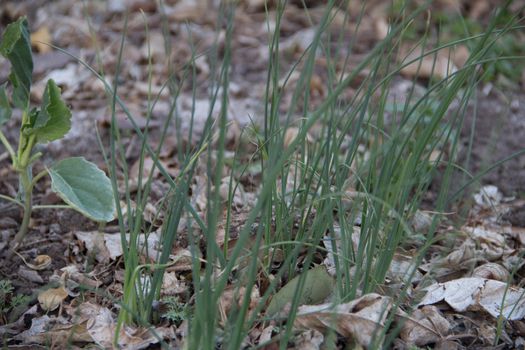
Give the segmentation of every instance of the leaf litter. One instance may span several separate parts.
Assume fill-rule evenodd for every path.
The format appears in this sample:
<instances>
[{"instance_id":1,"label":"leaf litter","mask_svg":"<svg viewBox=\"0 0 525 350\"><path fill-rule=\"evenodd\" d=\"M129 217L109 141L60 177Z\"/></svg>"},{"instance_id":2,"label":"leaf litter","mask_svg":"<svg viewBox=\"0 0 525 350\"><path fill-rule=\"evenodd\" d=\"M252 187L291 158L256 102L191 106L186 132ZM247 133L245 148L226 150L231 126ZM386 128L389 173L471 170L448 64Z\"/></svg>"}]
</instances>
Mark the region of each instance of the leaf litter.
<instances>
[{"instance_id":1,"label":"leaf litter","mask_svg":"<svg viewBox=\"0 0 525 350\"><path fill-rule=\"evenodd\" d=\"M525 335L525 293L517 277L522 272L525 228L509 224L505 217L522 206L518 200L504 197L496 185L483 186L472 198L473 204L467 224L461 228L439 227L439 239L419 266L413 260L414 250L398 251L388 272L383 294L368 293L346 302L331 301L336 257L341 251L341 228L323 238L324 252L319 266L301 273L305 278L305 296L300 298L294 329L297 335L294 339L295 348L319 348L328 343L330 330L347 342L369 348L384 328L391 313L395 312L394 325L401 328L396 347L461 345L461 337L477 338L476 345L487 345L496 338L491 332L499 320L505 320L502 338L509 348L519 345ZM71 234L57 239L64 249L43 255L36 241L21 252L34 276L18 277L18 283L28 285L35 295L22 316L1 328L9 326L8 344L48 344L50 338L54 347L93 343L106 349L113 346L117 306L96 291L104 290L119 298L122 288L121 242L113 222L100 233L75 216L58 224L57 232ZM144 100L150 90L145 78L147 50L139 7L148 12L155 74L167 74L163 64L165 53L155 5L139 0L118 0L105 9L98 3L89 4L87 10L97 15L95 25L103 31L105 69L111 72L116 61L115 40L123 26L122 13L130 8L129 30L132 40L122 73L126 79L121 88L130 98L130 108L143 131L148 124L155 134L170 111L163 99L169 94L166 89L152 112L154 119L146 123ZM242 55L234 56L229 117L238 130L230 135L232 145L238 146L253 117L262 115L261 99L264 95L266 66L269 60L266 41L268 33L261 15L264 11L264 1L241 1L239 21L255 24L235 36L234 45ZM68 154L75 148L93 149L93 139L82 139L86 125L92 128L98 124L103 137L107 137L109 118L100 84L77 63L56 58L37 71L36 89L44 90L48 78L55 79L70 102L84 119L71 136L55 147L55 152ZM44 5L34 28L35 64L52 52L42 42L50 42L72 51L79 50L81 58L94 60L95 52L89 29L78 9L63 0ZM186 62L191 52L186 41L189 27L200 50L209 49L213 43L215 16L202 1L174 1L165 6L171 30L181 37L180 50L172 57L175 63ZM225 202L230 186L236 187L233 225L218 224L217 243L220 248L234 247L240 228L256 198L260 171L253 167L250 174L230 185L227 174L221 182L220 195ZM203 91L197 100L185 89L180 96L181 127L187 130L193 115L195 123L192 137L166 143L160 161L176 176L179 165L173 156L199 140L211 103ZM186 324L177 325L165 321L149 329L138 327L123 327L118 345L127 349L150 349L162 339L175 347L182 345ZM176 244L162 284L162 296L180 296L186 303L191 301L191 262L187 239L182 238ZM459 46L452 51L427 56L402 70L403 79L446 77L464 64L465 47ZM306 50L314 31L298 6L289 6L284 17L284 38L280 49L283 56L294 57ZM350 60L356 60L389 30L384 7L370 2L370 12L363 19L363 37ZM298 277L282 283L260 315L285 313L292 303ZM156 197L148 203L150 213L144 213L147 223L161 227L163 209L157 205L163 194L162 180L156 168L151 174L152 158L146 158L142 179L150 175L158 189ZM230 311L238 309L247 292L246 286L237 288L232 285L226 288L219 305L224 321ZM192 200L203 218L206 214L206 172L198 172L192 187ZM140 235L143 262L154 260L160 249L160 231ZM251 331L253 344L272 343L279 334L277 325L266 326L261 324ZM128 159L131 169L130 184L133 191L137 190L139 171L136 147L130 137L122 140L129 149ZM411 222L415 234L427 234L433 216L420 209ZM322 77L315 75L310 83L312 94L311 108L315 108L325 94ZM412 312L408 304L393 308L393 294L408 282L407 292L416 306ZM194 60L197 81L205 82L211 71L206 55ZM11 19L29 10L26 2L8 2L2 14ZM48 226L54 222L41 215L31 227L47 239L54 236ZM262 282L251 289L249 312L255 312L265 286ZM199 227L186 216L177 229L182 233L199 235ZM360 239L360 223L356 222L348 242L357 250ZM399 60L405 62L425 47L413 46L400 53ZM484 17L484 0L470 9L472 18ZM297 128L291 127L285 133L285 148L297 137ZM124 131L132 128L127 117L119 110L118 124ZM280 87L291 93L299 77L293 75ZM314 22L320 18L323 6L313 6L310 13ZM461 1L438 1L441 5L459 8ZM39 286L58 281L58 286L38 291ZM161 81L154 81L151 91L160 93ZM90 290L83 298L79 298L80 285ZM12 230L7 221L0 228L4 231ZM0 68L1 81L8 75ZM471 324L480 325L482 336ZM287 108L288 92L281 108ZM14 278L3 269L4 278ZM301 168L293 169L299 177ZM100 157L92 150L89 156ZM198 162L205 163L204 154ZM255 64L248 64L249 57Z\"/></svg>"}]
</instances>

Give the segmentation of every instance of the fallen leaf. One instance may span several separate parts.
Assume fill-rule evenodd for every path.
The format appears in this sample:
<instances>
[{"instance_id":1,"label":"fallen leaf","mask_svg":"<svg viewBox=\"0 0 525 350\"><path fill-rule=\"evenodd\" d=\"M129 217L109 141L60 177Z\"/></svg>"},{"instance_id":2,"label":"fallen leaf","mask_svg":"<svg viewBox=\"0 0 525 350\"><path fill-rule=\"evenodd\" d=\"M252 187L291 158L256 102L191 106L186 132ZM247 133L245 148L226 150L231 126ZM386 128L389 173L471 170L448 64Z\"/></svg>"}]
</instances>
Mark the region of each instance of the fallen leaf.
<instances>
[{"instance_id":1,"label":"fallen leaf","mask_svg":"<svg viewBox=\"0 0 525 350\"><path fill-rule=\"evenodd\" d=\"M369 347L374 339L379 334L378 330L384 327L385 321L392 306L391 298L379 295L380 294L370 293L348 303L338 305L334 305L330 303L318 305L307 305L299 307L294 325L298 329L314 329L323 333L328 329L332 329L348 339L356 340L362 346Z\"/></svg>"},{"instance_id":2,"label":"fallen leaf","mask_svg":"<svg viewBox=\"0 0 525 350\"><path fill-rule=\"evenodd\" d=\"M429 305L444 301L452 307L456 312L463 312L469 310L475 311L482 309L497 319L501 314L505 319L516 320L522 319L525 315L525 291L521 288L509 287L503 282L476 277L468 277L454 280L443 283L434 284L424 289L427 293L423 299L418 305ZM503 305L503 299L505 299L505 303Z\"/></svg>"},{"instance_id":3,"label":"fallen leaf","mask_svg":"<svg viewBox=\"0 0 525 350\"><path fill-rule=\"evenodd\" d=\"M494 280L503 282L507 282L509 280L510 274L502 265L495 263L486 263L482 265L475 268L473 272L472 277L477 277Z\"/></svg>"},{"instance_id":4,"label":"fallen leaf","mask_svg":"<svg viewBox=\"0 0 525 350\"><path fill-rule=\"evenodd\" d=\"M47 44L50 44L52 39L48 27L44 25L44 26L41 27L36 31L31 34L31 45L40 53L45 53L50 52L52 48Z\"/></svg>"},{"instance_id":5,"label":"fallen leaf","mask_svg":"<svg viewBox=\"0 0 525 350\"><path fill-rule=\"evenodd\" d=\"M479 192L474 194L473 197L477 205L486 208L497 206L503 198L502 194L496 186L488 185L481 188Z\"/></svg>"},{"instance_id":6,"label":"fallen leaf","mask_svg":"<svg viewBox=\"0 0 525 350\"><path fill-rule=\"evenodd\" d=\"M48 311L52 311L58 308L64 300L68 297L68 293L62 285L61 287L48 289L44 291L39 293L38 298L39 303L43 310Z\"/></svg>"},{"instance_id":7,"label":"fallen leaf","mask_svg":"<svg viewBox=\"0 0 525 350\"><path fill-rule=\"evenodd\" d=\"M431 343L435 343L443 339L450 332L451 326L449 322L443 317L437 307L430 305L420 309L416 309L410 316L401 310L398 310L397 317L403 325L401 329L400 336L404 341L411 345L415 345L420 347Z\"/></svg>"},{"instance_id":8,"label":"fallen leaf","mask_svg":"<svg viewBox=\"0 0 525 350\"><path fill-rule=\"evenodd\" d=\"M116 326L112 313L108 308L89 303L85 303L79 306L81 313L80 320L87 320L87 330L94 342L103 348L113 349L113 343L115 334ZM137 350L144 349L153 344L158 344L161 339L172 339L175 335L172 327L153 327L151 331L140 327L123 326L120 330L118 344L122 349Z\"/></svg>"},{"instance_id":9,"label":"fallen leaf","mask_svg":"<svg viewBox=\"0 0 525 350\"><path fill-rule=\"evenodd\" d=\"M229 315L232 310L238 311L240 307L241 308L245 298L247 290L245 286L238 288L234 286L230 286L224 290L218 302L221 318L223 323L228 321ZM251 313L257 306L260 300L260 294L257 286L252 286L249 297L250 301L248 308L248 318L250 317Z\"/></svg>"},{"instance_id":10,"label":"fallen leaf","mask_svg":"<svg viewBox=\"0 0 525 350\"><path fill-rule=\"evenodd\" d=\"M294 343L296 349L307 350L314 350L321 349L325 339L324 335L320 332L314 329L312 330L308 330L301 333L295 337Z\"/></svg>"},{"instance_id":11,"label":"fallen leaf","mask_svg":"<svg viewBox=\"0 0 525 350\"><path fill-rule=\"evenodd\" d=\"M25 264L25 265L34 270L43 270L50 266L52 261L51 257L47 255L39 255L33 260L34 264L32 263L28 263L23 256L18 253L15 251L16 254L22 259Z\"/></svg>"},{"instance_id":12,"label":"fallen leaf","mask_svg":"<svg viewBox=\"0 0 525 350\"><path fill-rule=\"evenodd\" d=\"M422 280L423 275L417 269L417 267L413 260L410 256L398 254L395 254L391 262L388 272L388 276L390 280L394 283L411 283Z\"/></svg>"},{"instance_id":13,"label":"fallen leaf","mask_svg":"<svg viewBox=\"0 0 525 350\"><path fill-rule=\"evenodd\" d=\"M120 234L114 234L104 233L102 237L103 242L98 241L100 233L98 231L88 232L77 231L75 234L79 240L83 241L86 245L88 252L94 253L99 261L115 260L123 254L121 239ZM150 259L155 259L159 253L160 241L160 234L159 230L154 232L150 232L147 236L147 245L145 244L146 238L146 234L140 234L138 238L138 250ZM130 235L126 233L126 241L129 242Z\"/></svg>"},{"instance_id":14,"label":"fallen leaf","mask_svg":"<svg viewBox=\"0 0 525 350\"><path fill-rule=\"evenodd\" d=\"M143 159L142 164L142 174L140 174L141 162L139 158L131 167L129 173L129 181L130 191L134 191L138 188L139 182L139 175L141 175L141 185L143 189L146 184L151 174L153 181L159 173L159 169L155 164L152 158L148 156Z\"/></svg>"},{"instance_id":15,"label":"fallen leaf","mask_svg":"<svg viewBox=\"0 0 525 350\"><path fill-rule=\"evenodd\" d=\"M43 270L50 266L52 261L51 257L47 255L39 255L33 260L34 264L27 264L27 266L35 270Z\"/></svg>"},{"instance_id":16,"label":"fallen leaf","mask_svg":"<svg viewBox=\"0 0 525 350\"><path fill-rule=\"evenodd\" d=\"M188 287L185 282L178 279L175 272L164 272L161 290L161 295L166 296L171 296L178 295L184 293L188 291Z\"/></svg>"},{"instance_id":17,"label":"fallen leaf","mask_svg":"<svg viewBox=\"0 0 525 350\"><path fill-rule=\"evenodd\" d=\"M404 47L402 50L403 59L401 59L401 63L405 64L412 61L415 61L401 68L401 74L410 77L417 77L426 79L433 78L443 79L449 76L453 73L457 71L457 68L448 52L441 50L436 53L423 56L429 51L422 50L422 47L410 48Z\"/></svg>"},{"instance_id":18,"label":"fallen leaf","mask_svg":"<svg viewBox=\"0 0 525 350\"><path fill-rule=\"evenodd\" d=\"M96 258L96 260L102 263L109 262L111 255L106 246L104 242L104 234L98 231L90 232L76 231L75 235L79 240L83 242L87 251L89 255Z\"/></svg>"}]
</instances>

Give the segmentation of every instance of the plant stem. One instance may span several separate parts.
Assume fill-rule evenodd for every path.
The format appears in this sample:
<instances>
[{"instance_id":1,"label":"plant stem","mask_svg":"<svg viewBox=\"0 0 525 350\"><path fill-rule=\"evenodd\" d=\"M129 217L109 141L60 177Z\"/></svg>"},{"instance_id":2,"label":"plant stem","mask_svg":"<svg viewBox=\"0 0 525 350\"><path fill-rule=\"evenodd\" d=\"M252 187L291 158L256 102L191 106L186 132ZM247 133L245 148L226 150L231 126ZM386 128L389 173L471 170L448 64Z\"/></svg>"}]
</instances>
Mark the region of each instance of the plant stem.
<instances>
[{"instance_id":1,"label":"plant stem","mask_svg":"<svg viewBox=\"0 0 525 350\"><path fill-rule=\"evenodd\" d=\"M73 209L73 207L67 204L60 204L56 205L36 205L32 206L32 210L51 209Z\"/></svg>"},{"instance_id":2,"label":"plant stem","mask_svg":"<svg viewBox=\"0 0 525 350\"><path fill-rule=\"evenodd\" d=\"M22 207L24 206L24 204L18 200L9 196L4 195L0 194L0 198L18 205Z\"/></svg>"},{"instance_id":3,"label":"plant stem","mask_svg":"<svg viewBox=\"0 0 525 350\"><path fill-rule=\"evenodd\" d=\"M20 182L24 191L24 211L23 220L20 228L17 234L15 235L12 247L15 249L20 243L24 238L27 233L31 216L32 208L32 191L33 185L29 175L30 168L20 169Z\"/></svg>"},{"instance_id":4,"label":"plant stem","mask_svg":"<svg viewBox=\"0 0 525 350\"><path fill-rule=\"evenodd\" d=\"M14 165L15 163L16 156L14 150L1 130L0 131L0 141L1 141L8 152L10 156L13 163Z\"/></svg>"},{"instance_id":5,"label":"plant stem","mask_svg":"<svg viewBox=\"0 0 525 350\"><path fill-rule=\"evenodd\" d=\"M46 169L40 172L32 179L31 184L31 190L41 178L48 174L48 170Z\"/></svg>"}]
</instances>

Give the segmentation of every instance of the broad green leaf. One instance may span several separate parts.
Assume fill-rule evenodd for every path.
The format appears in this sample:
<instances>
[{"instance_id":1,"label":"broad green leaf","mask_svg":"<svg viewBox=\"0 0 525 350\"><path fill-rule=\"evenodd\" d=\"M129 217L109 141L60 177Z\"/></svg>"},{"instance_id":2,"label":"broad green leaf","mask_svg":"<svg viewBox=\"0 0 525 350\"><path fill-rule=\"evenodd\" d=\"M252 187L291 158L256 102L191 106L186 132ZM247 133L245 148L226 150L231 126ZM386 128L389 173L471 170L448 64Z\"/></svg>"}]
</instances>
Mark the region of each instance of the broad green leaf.
<instances>
[{"instance_id":1,"label":"broad green leaf","mask_svg":"<svg viewBox=\"0 0 525 350\"><path fill-rule=\"evenodd\" d=\"M267 308L266 313L267 316L273 316L283 309L288 303L292 303L297 293L300 293L299 298L299 306L304 305L317 304L322 302L333 292L334 280L328 273L325 267L319 266L302 273L306 274L303 288L298 292L298 288L301 276L297 276L290 281L273 296L271 301Z\"/></svg>"},{"instance_id":2,"label":"broad green leaf","mask_svg":"<svg viewBox=\"0 0 525 350\"><path fill-rule=\"evenodd\" d=\"M12 112L11 107L8 100L6 92L6 84L5 84L1 86L0 87L0 125L1 125L9 120L11 116Z\"/></svg>"},{"instance_id":3,"label":"broad green leaf","mask_svg":"<svg viewBox=\"0 0 525 350\"><path fill-rule=\"evenodd\" d=\"M64 102L61 100L60 89L51 78L47 83L43 97L40 111L38 113L31 115L30 122L32 128L31 132L37 134L37 141L41 143L52 141L62 138L70 130L71 124L71 112Z\"/></svg>"},{"instance_id":4,"label":"broad green leaf","mask_svg":"<svg viewBox=\"0 0 525 350\"><path fill-rule=\"evenodd\" d=\"M52 190L58 194L63 200L85 216L96 221L103 221L107 222L114 219L115 206L111 182L104 172L94 164L81 157L75 157L62 160L48 170L52 180Z\"/></svg>"},{"instance_id":5,"label":"broad green leaf","mask_svg":"<svg viewBox=\"0 0 525 350\"><path fill-rule=\"evenodd\" d=\"M32 80L33 65L30 38L28 27L28 23L26 17L21 17L15 22L8 25L4 33L0 46L0 53L11 62L11 72L9 78L13 86L13 92L12 99L15 106L23 109L27 108L29 101L29 96Z\"/></svg>"}]
</instances>

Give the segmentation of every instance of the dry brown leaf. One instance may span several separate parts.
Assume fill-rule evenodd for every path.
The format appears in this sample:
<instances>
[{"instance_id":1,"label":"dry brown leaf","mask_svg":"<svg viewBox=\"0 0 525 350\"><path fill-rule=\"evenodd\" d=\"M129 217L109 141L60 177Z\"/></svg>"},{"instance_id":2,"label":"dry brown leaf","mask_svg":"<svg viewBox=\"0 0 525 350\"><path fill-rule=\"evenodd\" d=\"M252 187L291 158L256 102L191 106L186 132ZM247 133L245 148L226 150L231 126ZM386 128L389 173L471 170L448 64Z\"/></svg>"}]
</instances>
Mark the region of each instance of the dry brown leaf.
<instances>
[{"instance_id":1,"label":"dry brown leaf","mask_svg":"<svg viewBox=\"0 0 525 350\"><path fill-rule=\"evenodd\" d=\"M242 305L247 292L246 287L237 288L234 286L230 286L225 289L219 300L219 308L221 316L222 321L225 322L228 320L228 315L232 309L238 310ZM250 300L248 308L248 312L249 314L256 308L259 303L260 299L260 295L259 290L256 285L251 288L250 297L249 295Z\"/></svg>"},{"instance_id":2,"label":"dry brown leaf","mask_svg":"<svg viewBox=\"0 0 525 350\"><path fill-rule=\"evenodd\" d=\"M412 257L405 255L399 254L395 254L393 258L390 266L388 272L388 276L392 283L409 283L422 280L423 275L417 269Z\"/></svg>"},{"instance_id":3,"label":"dry brown leaf","mask_svg":"<svg viewBox=\"0 0 525 350\"><path fill-rule=\"evenodd\" d=\"M52 311L58 308L64 300L68 297L68 293L63 286L59 286L61 287L48 289L38 294L38 300L43 310L48 311Z\"/></svg>"},{"instance_id":4,"label":"dry brown leaf","mask_svg":"<svg viewBox=\"0 0 525 350\"><path fill-rule=\"evenodd\" d=\"M147 182L150 174L154 180L159 174L159 170L155 163L151 157L148 156L143 159L142 164L142 174L140 172L141 161L139 158L131 167L129 173L129 182L130 190L134 191L138 188L139 180L139 175L142 175L141 183L143 189Z\"/></svg>"},{"instance_id":5,"label":"dry brown leaf","mask_svg":"<svg viewBox=\"0 0 525 350\"><path fill-rule=\"evenodd\" d=\"M67 265L59 270L67 274L68 279L67 283L71 283L71 281L79 285L84 286L95 289L99 287L102 283L102 282L93 278L93 275L96 275L95 270L90 273L80 272L76 265ZM73 289L72 288L68 286L69 289Z\"/></svg>"},{"instance_id":6,"label":"dry brown leaf","mask_svg":"<svg viewBox=\"0 0 525 350\"><path fill-rule=\"evenodd\" d=\"M318 96L323 97L325 94L325 86L322 79L318 74L313 74L310 80L310 91L312 96Z\"/></svg>"},{"instance_id":7,"label":"dry brown leaf","mask_svg":"<svg viewBox=\"0 0 525 350\"><path fill-rule=\"evenodd\" d=\"M302 350L317 350L322 348L323 343L325 339L322 333L314 329L315 330L310 330L304 331L295 337L294 345L295 343L295 349Z\"/></svg>"},{"instance_id":8,"label":"dry brown leaf","mask_svg":"<svg viewBox=\"0 0 525 350\"><path fill-rule=\"evenodd\" d=\"M396 313L398 318L403 324L400 334L401 339L411 345L424 346L431 343L435 343L443 339L449 332L451 328L450 324L441 314L438 308L431 306L424 306L423 308L415 310L411 315L409 315L400 310Z\"/></svg>"},{"instance_id":9,"label":"dry brown leaf","mask_svg":"<svg viewBox=\"0 0 525 350\"><path fill-rule=\"evenodd\" d=\"M84 242L89 253L95 254L97 260L103 262L111 260L115 260L123 254L120 233L112 234L106 233L102 234L98 231L86 232L79 231L74 233L78 239ZM154 232L150 232L147 236L147 252L145 243L146 239L146 234L140 234L138 238L138 247L140 252L150 259L155 259L159 252L160 242L159 240L160 234L159 230ZM129 242L130 235L126 233L126 240Z\"/></svg>"},{"instance_id":10,"label":"dry brown leaf","mask_svg":"<svg viewBox=\"0 0 525 350\"><path fill-rule=\"evenodd\" d=\"M32 263L28 263L22 255L15 251L15 255L16 254L23 260L24 264L33 270L43 270L50 266L52 261L51 257L47 255L39 255L33 260L34 264Z\"/></svg>"},{"instance_id":11,"label":"dry brown leaf","mask_svg":"<svg viewBox=\"0 0 525 350\"><path fill-rule=\"evenodd\" d=\"M98 231L88 232L78 231L74 233L77 238L78 239L83 242L87 251L90 255L95 257L98 262L104 263L109 262L112 256L107 247L104 241L104 234Z\"/></svg>"},{"instance_id":12,"label":"dry brown leaf","mask_svg":"<svg viewBox=\"0 0 525 350\"><path fill-rule=\"evenodd\" d=\"M504 318L512 320L518 320L525 317L525 291L521 288L511 287L507 288L507 284L503 282L476 277L467 277L458 279L443 283L434 284L424 289L427 293L418 306L429 305L444 301L458 312L463 312L467 310L483 310L496 318L501 314ZM503 298L505 298L505 302L503 306Z\"/></svg>"},{"instance_id":13,"label":"dry brown leaf","mask_svg":"<svg viewBox=\"0 0 525 350\"><path fill-rule=\"evenodd\" d=\"M182 0L177 2L177 4L168 10L168 16L171 20L175 21L184 22L201 22L207 17L203 15L210 12L207 11L209 10L207 2L202 0Z\"/></svg>"},{"instance_id":14,"label":"dry brown leaf","mask_svg":"<svg viewBox=\"0 0 525 350\"><path fill-rule=\"evenodd\" d=\"M386 16L385 14L381 14L373 17L374 28L375 34L377 40L382 40L387 37L389 30L389 25L387 21Z\"/></svg>"},{"instance_id":15,"label":"dry brown leaf","mask_svg":"<svg viewBox=\"0 0 525 350\"><path fill-rule=\"evenodd\" d=\"M79 324L72 324L68 322L63 318L50 317L47 315L44 316L33 318L31 322L31 328L15 336L15 340L21 341L25 344L33 344L32 348L36 348L34 344L40 344L49 345L49 341L52 340L52 348L69 348L72 343L78 342L87 343L93 341L91 337L87 332L85 325Z\"/></svg>"},{"instance_id":16,"label":"dry brown leaf","mask_svg":"<svg viewBox=\"0 0 525 350\"><path fill-rule=\"evenodd\" d=\"M292 128L288 128L285 133L284 136L283 144L284 148L288 148L293 141L295 140L299 133L299 129L295 127L290 127Z\"/></svg>"},{"instance_id":17,"label":"dry brown leaf","mask_svg":"<svg viewBox=\"0 0 525 350\"><path fill-rule=\"evenodd\" d=\"M35 270L43 270L50 266L52 262L52 258L50 256L46 255L38 255L34 260L34 264L27 264L27 266Z\"/></svg>"},{"instance_id":18,"label":"dry brown leaf","mask_svg":"<svg viewBox=\"0 0 525 350\"><path fill-rule=\"evenodd\" d=\"M371 345L373 338L376 334L377 330L384 327L384 323L392 306L391 298L382 296L378 294L372 293L363 296L351 302L345 304L335 305L330 303L318 305L309 305L299 307L294 325L298 329L314 329L323 333L328 329L333 329L346 338L355 340L361 345L367 347Z\"/></svg>"},{"instance_id":19,"label":"dry brown leaf","mask_svg":"<svg viewBox=\"0 0 525 350\"><path fill-rule=\"evenodd\" d=\"M477 267L473 272L472 277L477 277L505 282L509 280L510 275L506 268L499 264L495 263L486 263Z\"/></svg>"},{"instance_id":20,"label":"dry brown leaf","mask_svg":"<svg viewBox=\"0 0 525 350\"><path fill-rule=\"evenodd\" d=\"M505 238L499 227L494 228L482 227L464 227L463 229L476 244L479 248L476 249L477 255L491 261L499 260L505 253L512 253L505 241Z\"/></svg>"},{"instance_id":21,"label":"dry brown leaf","mask_svg":"<svg viewBox=\"0 0 525 350\"><path fill-rule=\"evenodd\" d=\"M47 44L50 44L52 40L50 32L48 27L45 24L36 31L31 34L31 45L40 53L46 53L51 51L51 47Z\"/></svg>"},{"instance_id":22,"label":"dry brown leaf","mask_svg":"<svg viewBox=\"0 0 525 350\"><path fill-rule=\"evenodd\" d=\"M165 296L171 296L178 295L184 293L188 291L188 287L185 282L178 279L175 272L165 272L163 278L161 290L161 294Z\"/></svg>"},{"instance_id":23,"label":"dry brown leaf","mask_svg":"<svg viewBox=\"0 0 525 350\"><path fill-rule=\"evenodd\" d=\"M401 52L403 52L401 62L406 65L409 62L414 61L401 69L401 74L410 77L417 77L426 79L433 78L443 79L457 71L457 66L453 63L452 56L447 52L441 50L436 53L423 56L421 56L429 51L421 49L421 47L411 48L404 47Z\"/></svg>"}]
</instances>

